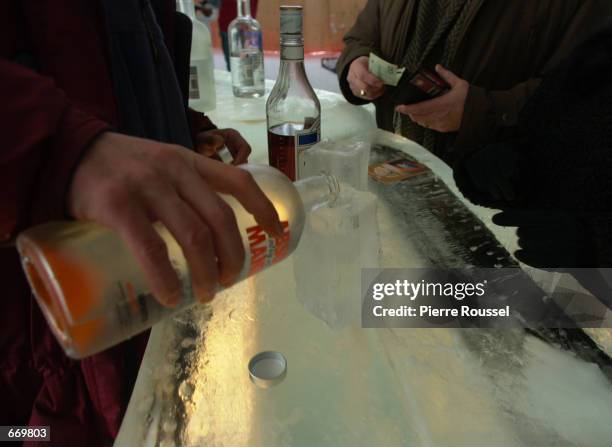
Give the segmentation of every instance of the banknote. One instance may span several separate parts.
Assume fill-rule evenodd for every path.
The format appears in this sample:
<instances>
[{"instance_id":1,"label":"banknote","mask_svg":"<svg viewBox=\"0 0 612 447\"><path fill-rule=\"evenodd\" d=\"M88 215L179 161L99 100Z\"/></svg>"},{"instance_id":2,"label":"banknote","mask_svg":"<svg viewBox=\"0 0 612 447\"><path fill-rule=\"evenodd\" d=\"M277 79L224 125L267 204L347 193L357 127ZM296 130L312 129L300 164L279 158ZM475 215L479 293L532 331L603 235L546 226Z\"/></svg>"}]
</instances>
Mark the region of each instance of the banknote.
<instances>
[{"instance_id":1,"label":"banknote","mask_svg":"<svg viewBox=\"0 0 612 447\"><path fill-rule=\"evenodd\" d=\"M406 68L401 68L394 64L390 63L373 53L370 53L369 58L369 71L384 82L386 85L397 86Z\"/></svg>"}]
</instances>

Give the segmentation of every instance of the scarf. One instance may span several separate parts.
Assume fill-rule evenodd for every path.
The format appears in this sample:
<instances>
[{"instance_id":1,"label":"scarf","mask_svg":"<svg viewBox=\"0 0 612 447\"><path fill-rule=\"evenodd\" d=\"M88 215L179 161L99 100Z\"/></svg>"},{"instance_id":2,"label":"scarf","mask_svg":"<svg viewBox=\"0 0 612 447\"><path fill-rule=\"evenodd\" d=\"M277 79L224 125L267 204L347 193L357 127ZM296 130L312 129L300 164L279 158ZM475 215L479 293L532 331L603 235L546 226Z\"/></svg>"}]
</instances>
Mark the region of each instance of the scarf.
<instances>
[{"instance_id":1,"label":"scarf","mask_svg":"<svg viewBox=\"0 0 612 447\"><path fill-rule=\"evenodd\" d=\"M185 106L173 63L167 48L150 0L103 0L110 50L110 63L116 101L118 106L120 119L120 131L125 134L193 148L193 144Z\"/></svg>"},{"instance_id":2,"label":"scarf","mask_svg":"<svg viewBox=\"0 0 612 447\"><path fill-rule=\"evenodd\" d=\"M432 66L438 63L448 68L455 57L464 36L484 1L485 0L417 0L413 22L413 29L403 64L409 72L414 73L423 66ZM429 150L435 151L437 132L420 126L414 122L407 116L394 112L394 127L396 132L412 140L420 143Z\"/></svg>"}]
</instances>

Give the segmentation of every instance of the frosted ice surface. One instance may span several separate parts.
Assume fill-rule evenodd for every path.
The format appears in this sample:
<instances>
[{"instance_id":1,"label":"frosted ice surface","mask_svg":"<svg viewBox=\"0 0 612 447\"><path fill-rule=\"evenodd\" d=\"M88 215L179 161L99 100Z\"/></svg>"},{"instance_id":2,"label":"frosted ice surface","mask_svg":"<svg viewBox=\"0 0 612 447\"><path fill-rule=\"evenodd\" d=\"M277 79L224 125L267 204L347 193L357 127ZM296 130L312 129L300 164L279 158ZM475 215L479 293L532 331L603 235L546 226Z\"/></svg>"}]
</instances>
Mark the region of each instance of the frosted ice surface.
<instances>
[{"instance_id":1,"label":"frosted ice surface","mask_svg":"<svg viewBox=\"0 0 612 447\"><path fill-rule=\"evenodd\" d=\"M326 322L331 328L342 328L349 324L359 325L361 300L361 268L366 267L376 268L379 264L379 234L376 216L377 204L376 196L368 192L358 191L342 183L340 196L333 208L321 208L308 216L303 236L294 257L294 272L298 299L309 312Z\"/></svg>"},{"instance_id":2,"label":"frosted ice surface","mask_svg":"<svg viewBox=\"0 0 612 447\"><path fill-rule=\"evenodd\" d=\"M371 260L354 261L359 255L378 256L378 249L362 249L369 244L376 245L380 239L382 267L423 267L428 261L420 252L410 216L398 220L396 209L383 201L377 203L380 233L366 230L377 224L366 220L377 212L368 210L368 196L362 197L363 209L351 210L343 196L337 209L319 211L308 219L302 242L295 256L219 295L213 303L213 311L206 313L200 307L190 315L199 334L182 332L178 319L164 321L161 327L177 330L176 337L163 337L162 359L169 362L168 350L179 349L186 338L195 340L193 364L186 375L155 362L154 386L146 391L156 398L138 400L140 411L153 407L129 427L148 427L152 446L168 441L168 417L179 422L174 432L179 446L217 446L348 447L361 446L418 447L517 446L610 447L612 438L612 388L598 368L520 331L500 331L440 329L390 330L364 330L350 322L346 308L360 307L360 295L347 293L352 279L342 282L344 277L354 275L353 264L367 266ZM265 391L253 386L249 378L247 364L254 354L268 350L283 352L290 367L284 382ZM165 379L176 385L171 397L156 385ZM601 345L612 345L610 331L601 336ZM189 379L189 392L179 385ZM355 214L358 218L359 231L355 231ZM175 399L188 394L188 400ZM160 327L151 336L160 335Z\"/></svg>"},{"instance_id":3,"label":"frosted ice surface","mask_svg":"<svg viewBox=\"0 0 612 447\"><path fill-rule=\"evenodd\" d=\"M368 169L371 145L367 138L358 136L353 138L335 142L329 141L324 141L307 150L304 154L304 165L303 176L306 177L319 174L323 172L336 176L340 182L344 183L358 190L364 191L368 191Z\"/></svg>"}]
</instances>

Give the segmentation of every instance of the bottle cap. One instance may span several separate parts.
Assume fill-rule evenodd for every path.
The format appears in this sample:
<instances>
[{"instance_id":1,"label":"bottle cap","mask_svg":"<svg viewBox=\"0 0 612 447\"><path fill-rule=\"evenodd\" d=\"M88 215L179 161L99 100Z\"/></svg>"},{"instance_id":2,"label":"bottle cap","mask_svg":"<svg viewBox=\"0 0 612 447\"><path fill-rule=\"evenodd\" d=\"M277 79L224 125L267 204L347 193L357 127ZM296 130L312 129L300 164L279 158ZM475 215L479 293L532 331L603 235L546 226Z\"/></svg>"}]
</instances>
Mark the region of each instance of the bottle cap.
<instances>
[{"instance_id":1,"label":"bottle cap","mask_svg":"<svg viewBox=\"0 0 612 447\"><path fill-rule=\"evenodd\" d=\"M303 6L280 6L280 34L294 34L301 35L303 31Z\"/></svg>"},{"instance_id":2,"label":"bottle cap","mask_svg":"<svg viewBox=\"0 0 612 447\"><path fill-rule=\"evenodd\" d=\"M268 388L277 384L283 381L286 375L287 369L287 360L282 354L276 351L265 351L254 356L250 361L248 365L250 380L256 385L262 388Z\"/></svg>"}]
</instances>

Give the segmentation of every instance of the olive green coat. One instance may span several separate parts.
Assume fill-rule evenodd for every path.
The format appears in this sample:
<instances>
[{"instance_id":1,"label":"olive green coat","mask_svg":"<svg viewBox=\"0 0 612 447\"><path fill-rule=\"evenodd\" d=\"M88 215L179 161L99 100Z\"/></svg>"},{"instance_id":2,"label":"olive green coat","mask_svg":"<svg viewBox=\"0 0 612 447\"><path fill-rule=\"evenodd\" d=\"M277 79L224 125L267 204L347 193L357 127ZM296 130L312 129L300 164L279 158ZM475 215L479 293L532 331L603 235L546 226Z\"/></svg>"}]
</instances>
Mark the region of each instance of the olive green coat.
<instances>
[{"instance_id":1,"label":"olive green coat","mask_svg":"<svg viewBox=\"0 0 612 447\"><path fill-rule=\"evenodd\" d=\"M557 63L584 38L612 22L612 0L485 0L462 39L455 57L447 68L471 84L460 129L457 133L437 135L434 152L451 163L459 154L489 142L500 140L512 136L519 112L539 83L540 76ZM344 36L345 47L337 67L343 94L352 104L365 104L364 100L353 95L346 80L350 63L355 59L374 51L389 61L398 64L402 61L411 32L411 23L415 2L437 0L369 0L352 29ZM393 105L384 96L375 102L379 127L393 132Z\"/></svg>"}]
</instances>

